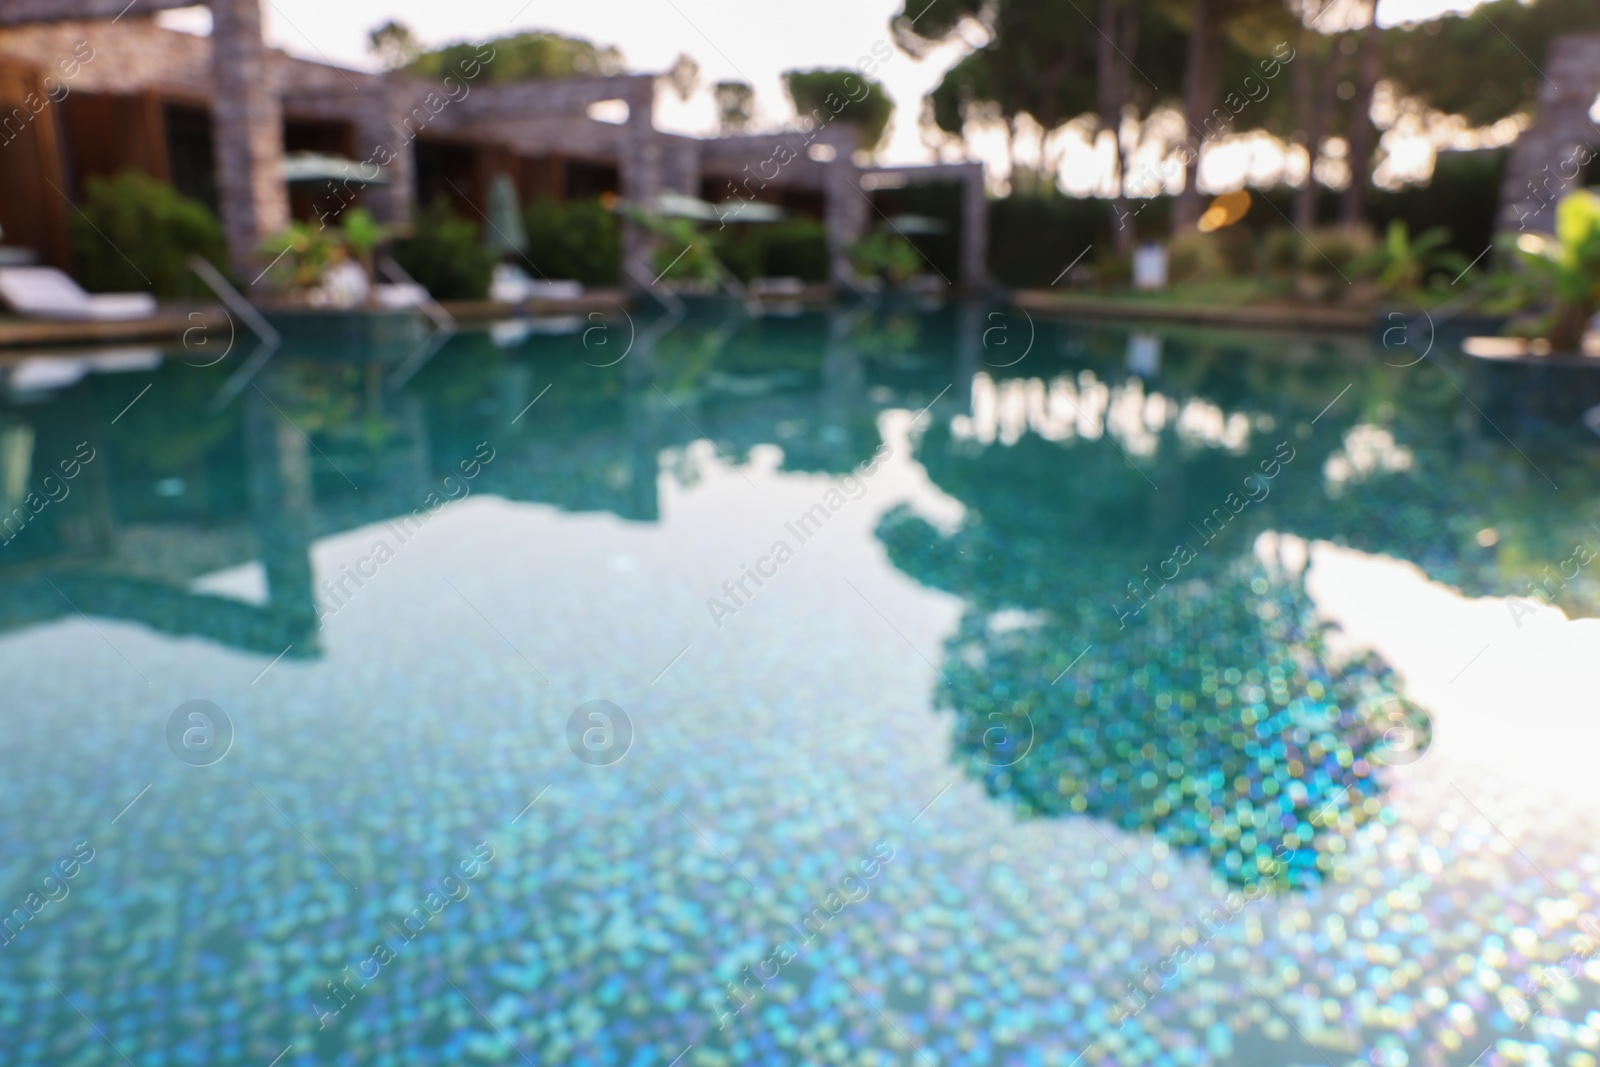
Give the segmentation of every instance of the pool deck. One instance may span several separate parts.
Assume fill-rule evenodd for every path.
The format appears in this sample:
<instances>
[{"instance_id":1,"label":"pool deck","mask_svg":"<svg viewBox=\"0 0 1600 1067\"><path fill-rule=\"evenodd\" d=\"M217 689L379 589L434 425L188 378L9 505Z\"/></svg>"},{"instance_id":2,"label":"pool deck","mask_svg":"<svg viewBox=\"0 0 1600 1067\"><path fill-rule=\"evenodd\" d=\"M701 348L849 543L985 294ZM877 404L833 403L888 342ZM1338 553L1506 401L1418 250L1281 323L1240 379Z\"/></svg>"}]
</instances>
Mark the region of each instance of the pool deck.
<instances>
[{"instance_id":1,"label":"pool deck","mask_svg":"<svg viewBox=\"0 0 1600 1067\"><path fill-rule=\"evenodd\" d=\"M229 331L231 317L221 305L213 303L164 304L154 317L132 321L108 322L34 320L0 314L0 352L132 342L151 344L182 344L186 334L198 336L190 331ZM474 324L512 317L524 310L539 316L577 315L598 312L604 315L617 314L630 305L629 298L618 290L596 290L570 300L532 300L522 309L509 303L486 301L444 301L443 306L461 323Z\"/></svg>"},{"instance_id":2,"label":"pool deck","mask_svg":"<svg viewBox=\"0 0 1600 1067\"><path fill-rule=\"evenodd\" d=\"M173 304L163 306L156 316L140 320L119 322L31 320L8 316L0 317L0 349L36 348L50 346L78 346L120 342L166 342L181 343L186 332L195 329L210 330L227 328L228 319L222 307L215 304Z\"/></svg>"},{"instance_id":3,"label":"pool deck","mask_svg":"<svg viewBox=\"0 0 1600 1067\"><path fill-rule=\"evenodd\" d=\"M1378 316L1375 308L1299 305L1218 306L1040 290L1017 290L1010 295L1014 305L1034 314L1143 322L1219 326L1263 330L1309 330L1368 333ZM149 319L127 322L42 321L0 315L0 351L127 342L180 344L187 332L231 329L227 312L218 304L169 304ZM620 289L596 289L569 300L533 300L522 306L487 300L441 302L443 307L463 326L510 318L524 311L536 316L619 315L633 303ZM826 286L807 286L802 294L757 297L753 302L772 306L825 306L833 296Z\"/></svg>"}]
</instances>

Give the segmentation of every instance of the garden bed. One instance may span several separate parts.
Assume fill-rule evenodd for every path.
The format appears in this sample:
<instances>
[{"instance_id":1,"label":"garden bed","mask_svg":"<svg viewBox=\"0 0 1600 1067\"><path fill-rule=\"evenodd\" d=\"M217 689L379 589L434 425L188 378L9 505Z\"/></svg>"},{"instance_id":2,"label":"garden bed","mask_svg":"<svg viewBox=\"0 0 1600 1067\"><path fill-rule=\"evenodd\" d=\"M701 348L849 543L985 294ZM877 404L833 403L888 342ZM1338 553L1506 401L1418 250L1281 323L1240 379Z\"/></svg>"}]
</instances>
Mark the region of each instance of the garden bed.
<instances>
[{"instance_id":1,"label":"garden bed","mask_svg":"<svg viewBox=\"0 0 1600 1067\"><path fill-rule=\"evenodd\" d=\"M1249 328L1334 330L1365 333L1372 330L1378 310L1373 306L1322 306L1284 301L1230 304L1187 302L1163 295L1085 295L1047 290L1021 290L1011 294L1015 306L1034 313L1090 318L1134 319L1190 324L1223 325Z\"/></svg>"}]
</instances>

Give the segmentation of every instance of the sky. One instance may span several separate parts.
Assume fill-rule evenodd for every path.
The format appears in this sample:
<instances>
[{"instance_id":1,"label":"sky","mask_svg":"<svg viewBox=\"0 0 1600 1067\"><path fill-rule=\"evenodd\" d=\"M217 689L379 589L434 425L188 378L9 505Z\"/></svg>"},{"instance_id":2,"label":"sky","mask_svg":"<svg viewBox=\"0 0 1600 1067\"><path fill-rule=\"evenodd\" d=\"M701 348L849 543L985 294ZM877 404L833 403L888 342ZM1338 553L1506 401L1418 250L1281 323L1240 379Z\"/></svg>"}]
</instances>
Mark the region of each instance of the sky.
<instances>
[{"instance_id":1,"label":"sky","mask_svg":"<svg viewBox=\"0 0 1600 1067\"><path fill-rule=\"evenodd\" d=\"M548 30L619 47L630 71L659 72L669 69L680 55L687 54L700 66L702 89L687 103L670 92L659 93L656 121L661 129L700 135L715 131L715 108L708 88L718 80L743 80L756 87L758 116L764 126L779 127L793 116L779 79L784 70L818 67L860 67L875 45L890 44L892 56L876 74L898 106L879 159L892 165L933 159L918 122L922 99L964 51L953 43L918 61L893 48L887 24L902 8L902 0L809 0L805 3L733 0L369 0L261 0L267 41L291 53L364 69L373 66L366 44L369 31L391 19L407 24L425 45L490 38L528 30ZM1380 0L1380 20L1389 23L1471 5L1471 0ZM197 29L209 26L209 13L202 8L163 15L166 24ZM998 152L996 144L979 147L986 160ZM1095 8L1094 0L1079 0L1086 11ZM1072 157L1080 166L1088 160L1079 152Z\"/></svg>"}]
</instances>

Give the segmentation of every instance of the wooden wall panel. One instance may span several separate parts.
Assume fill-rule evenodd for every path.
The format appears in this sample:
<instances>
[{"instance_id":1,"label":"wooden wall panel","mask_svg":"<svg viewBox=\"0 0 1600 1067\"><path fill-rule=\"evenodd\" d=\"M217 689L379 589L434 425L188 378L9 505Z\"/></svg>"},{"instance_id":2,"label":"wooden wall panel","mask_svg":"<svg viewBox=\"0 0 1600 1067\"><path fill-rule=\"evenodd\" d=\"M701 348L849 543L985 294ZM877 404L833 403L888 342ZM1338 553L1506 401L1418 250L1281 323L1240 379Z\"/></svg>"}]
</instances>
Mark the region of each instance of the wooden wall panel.
<instances>
[{"instance_id":1,"label":"wooden wall panel","mask_svg":"<svg viewBox=\"0 0 1600 1067\"><path fill-rule=\"evenodd\" d=\"M557 156L539 158L521 157L520 164L519 192L525 204L541 200L552 200L563 202L566 196L566 175L564 158Z\"/></svg>"},{"instance_id":2,"label":"wooden wall panel","mask_svg":"<svg viewBox=\"0 0 1600 1067\"><path fill-rule=\"evenodd\" d=\"M71 162L74 190L81 194L84 180L90 177L110 177L124 170L133 169L163 180L170 180L171 173L161 98L152 92L133 96L118 96L75 92L62 102L61 114Z\"/></svg>"},{"instance_id":3,"label":"wooden wall panel","mask_svg":"<svg viewBox=\"0 0 1600 1067\"><path fill-rule=\"evenodd\" d=\"M58 122L61 107L45 94L41 74L31 67L0 61L0 221L6 244L35 248L44 263L70 270L71 258L67 229L67 189Z\"/></svg>"}]
</instances>

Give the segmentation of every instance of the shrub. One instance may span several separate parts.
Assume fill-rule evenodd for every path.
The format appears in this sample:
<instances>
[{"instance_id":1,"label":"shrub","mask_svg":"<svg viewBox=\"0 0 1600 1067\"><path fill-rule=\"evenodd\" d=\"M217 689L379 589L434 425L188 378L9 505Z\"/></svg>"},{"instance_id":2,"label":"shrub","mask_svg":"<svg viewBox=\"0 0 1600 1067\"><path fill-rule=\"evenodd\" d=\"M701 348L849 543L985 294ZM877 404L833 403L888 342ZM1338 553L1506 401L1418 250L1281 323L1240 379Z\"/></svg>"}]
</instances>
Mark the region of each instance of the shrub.
<instances>
[{"instance_id":1,"label":"shrub","mask_svg":"<svg viewBox=\"0 0 1600 1067\"><path fill-rule=\"evenodd\" d=\"M1081 262L1100 261L1101 251L1112 246L1113 222L1110 201L1061 195L1036 197L1014 195L989 204L990 241L989 266L995 278L1004 285L1019 287L1049 287L1086 247L1096 249Z\"/></svg>"},{"instance_id":2,"label":"shrub","mask_svg":"<svg viewBox=\"0 0 1600 1067\"><path fill-rule=\"evenodd\" d=\"M576 280L587 286L612 286L617 284L621 273L621 243L617 217L596 199L571 200L564 204L546 198L524 208L524 217L529 239L529 259L546 278Z\"/></svg>"},{"instance_id":3,"label":"shrub","mask_svg":"<svg viewBox=\"0 0 1600 1067\"><path fill-rule=\"evenodd\" d=\"M1277 227L1264 234L1261 256L1264 268L1270 275L1292 275L1297 271L1305 239L1292 227Z\"/></svg>"},{"instance_id":4,"label":"shrub","mask_svg":"<svg viewBox=\"0 0 1600 1067\"><path fill-rule=\"evenodd\" d=\"M1222 262L1223 269L1229 277L1241 278L1254 276L1258 268L1259 253L1256 239L1251 230L1244 226L1235 225L1217 231L1212 234L1217 252Z\"/></svg>"},{"instance_id":5,"label":"shrub","mask_svg":"<svg viewBox=\"0 0 1600 1067\"><path fill-rule=\"evenodd\" d=\"M1108 247L1096 252L1093 270L1093 283L1100 291L1114 291L1130 287L1133 282L1133 263L1131 257L1117 253L1113 248Z\"/></svg>"},{"instance_id":6,"label":"shrub","mask_svg":"<svg viewBox=\"0 0 1600 1067\"><path fill-rule=\"evenodd\" d=\"M1552 239L1519 240L1515 246L1524 269L1514 274L1515 284L1523 289L1527 303L1548 303L1551 310L1534 324L1558 352L1579 350L1588 322L1600 309L1600 196L1583 189L1564 196L1556 206L1556 236Z\"/></svg>"},{"instance_id":7,"label":"shrub","mask_svg":"<svg viewBox=\"0 0 1600 1067\"><path fill-rule=\"evenodd\" d=\"M823 282L829 278L829 261L825 226L815 219L797 218L776 223L731 227L722 233L717 244L717 255L735 276L746 282L759 277L794 277L809 282Z\"/></svg>"},{"instance_id":8,"label":"shrub","mask_svg":"<svg viewBox=\"0 0 1600 1067\"><path fill-rule=\"evenodd\" d=\"M1384 241L1373 251L1357 259L1355 269L1374 275L1379 289L1387 296L1401 298L1411 297L1422 290L1432 274L1464 274L1468 267L1466 256L1443 249L1450 241L1448 228L1437 227L1413 238L1405 221L1397 218L1390 222Z\"/></svg>"},{"instance_id":9,"label":"shrub","mask_svg":"<svg viewBox=\"0 0 1600 1067\"><path fill-rule=\"evenodd\" d=\"M125 171L112 178L89 178L84 201L70 219L72 247L80 283L91 292L148 290L161 299L186 298L203 291L186 260L196 253L219 267L227 262L226 242L219 222L203 204L185 197L165 183L135 171Z\"/></svg>"},{"instance_id":10,"label":"shrub","mask_svg":"<svg viewBox=\"0 0 1600 1067\"><path fill-rule=\"evenodd\" d=\"M1172 239L1168 246L1168 268L1169 280L1176 284L1216 278L1225 273L1225 262L1221 254L1216 235L1191 231L1180 234Z\"/></svg>"},{"instance_id":11,"label":"shrub","mask_svg":"<svg viewBox=\"0 0 1600 1067\"><path fill-rule=\"evenodd\" d=\"M1298 264L1304 272L1319 279L1338 278L1340 274L1352 279L1359 273L1358 261L1370 255L1377 245L1369 230L1329 227L1312 231L1301 245Z\"/></svg>"},{"instance_id":12,"label":"shrub","mask_svg":"<svg viewBox=\"0 0 1600 1067\"><path fill-rule=\"evenodd\" d=\"M1426 184L1394 190L1374 190L1369 193L1367 218L1382 233L1394 218L1406 220L1411 233L1422 233L1441 226L1451 230L1451 239L1445 247L1473 260L1491 244L1500 207L1501 179L1508 152L1504 147L1466 151L1442 151L1437 154L1433 173ZM1549 208L1541 218L1549 225Z\"/></svg>"},{"instance_id":13,"label":"shrub","mask_svg":"<svg viewBox=\"0 0 1600 1067\"><path fill-rule=\"evenodd\" d=\"M321 285L326 269L344 257L338 229L296 221L283 230L263 240L256 252L260 259L272 261L267 271L272 289L281 294L303 293Z\"/></svg>"},{"instance_id":14,"label":"shrub","mask_svg":"<svg viewBox=\"0 0 1600 1067\"><path fill-rule=\"evenodd\" d=\"M639 215L640 220L659 238L654 253L654 266L658 279L707 288L716 288L725 278L728 272L713 248L713 242L701 234L695 222L689 219Z\"/></svg>"},{"instance_id":15,"label":"shrub","mask_svg":"<svg viewBox=\"0 0 1600 1067\"><path fill-rule=\"evenodd\" d=\"M446 198L441 197L416 218L412 235L395 243L394 257L397 263L438 300L474 300L487 298L497 256L482 245L477 225L456 215Z\"/></svg>"},{"instance_id":16,"label":"shrub","mask_svg":"<svg viewBox=\"0 0 1600 1067\"><path fill-rule=\"evenodd\" d=\"M270 264L267 270L274 291L297 300L311 298L311 292L326 284L330 267L352 262L358 265L369 286L375 280L374 259L377 248L391 238L391 228L382 225L364 208L353 208L343 213L337 226L295 221L284 230L265 239L257 250L259 257ZM351 288L338 284L338 293L323 293L338 306L360 299L366 287Z\"/></svg>"},{"instance_id":17,"label":"shrub","mask_svg":"<svg viewBox=\"0 0 1600 1067\"><path fill-rule=\"evenodd\" d=\"M891 285L901 285L917 274L923 265L923 260L912 243L901 234L888 232L877 232L851 247L849 254L853 265L860 274L867 277L884 277Z\"/></svg>"}]
</instances>

